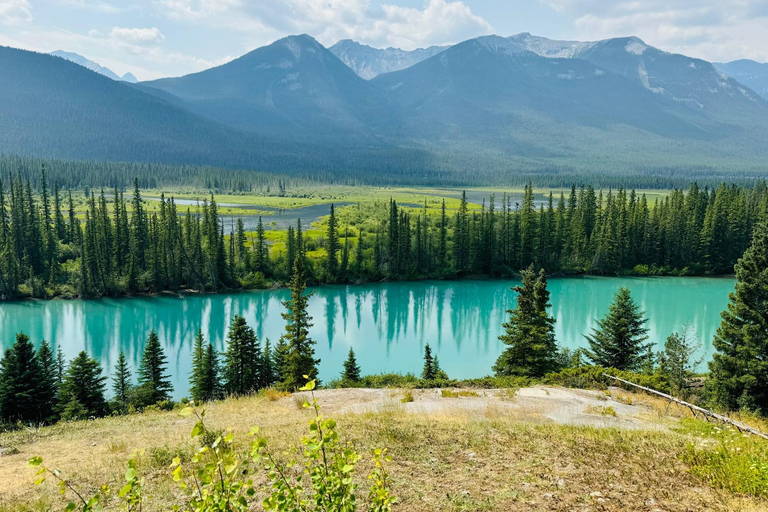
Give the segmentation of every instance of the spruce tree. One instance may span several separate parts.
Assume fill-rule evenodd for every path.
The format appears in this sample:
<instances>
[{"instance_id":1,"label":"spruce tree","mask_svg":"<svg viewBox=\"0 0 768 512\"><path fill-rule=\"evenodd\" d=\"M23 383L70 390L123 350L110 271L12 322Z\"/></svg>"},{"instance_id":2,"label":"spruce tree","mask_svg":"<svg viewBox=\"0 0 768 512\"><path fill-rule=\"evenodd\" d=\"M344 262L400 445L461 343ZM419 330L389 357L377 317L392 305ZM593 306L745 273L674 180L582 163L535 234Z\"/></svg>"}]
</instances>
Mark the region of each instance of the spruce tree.
<instances>
[{"instance_id":1,"label":"spruce tree","mask_svg":"<svg viewBox=\"0 0 768 512\"><path fill-rule=\"evenodd\" d=\"M361 379L361 369L357 363L355 354L353 349L350 347L347 360L343 363L344 370L342 374L342 382L344 385L355 384L359 383Z\"/></svg>"},{"instance_id":2,"label":"spruce tree","mask_svg":"<svg viewBox=\"0 0 768 512\"><path fill-rule=\"evenodd\" d=\"M61 389L59 405L61 418L65 420L72 420L103 416L107 413L108 409L104 394L106 377L101 375L102 371L100 364L82 351L77 357L70 362Z\"/></svg>"},{"instance_id":3,"label":"spruce tree","mask_svg":"<svg viewBox=\"0 0 768 512\"><path fill-rule=\"evenodd\" d=\"M272 386L279 381L279 376L275 364L273 350L269 338L267 338L265 342L262 356L263 360L261 367L261 374L262 382L260 387L267 388Z\"/></svg>"},{"instance_id":4,"label":"spruce tree","mask_svg":"<svg viewBox=\"0 0 768 512\"><path fill-rule=\"evenodd\" d=\"M768 223L763 222L755 230L751 245L735 266L737 280L734 291L730 295L727 309L721 313L722 319L713 342L716 351L709 365L711 373L707 383L707 391L715 405L731 410L742 409L750 410L768 416Z\"/></svg>"},{"instance_id":5,"label":"spruce tree","mask_svg":"<svg viewBox=\"0 0 768 512\"><path fill-rule=\"evenodd\" d=\"M192 354L192 360L190 378L190 395L193 401L199 403L205 401L205 380L207 375L206 360L206 349L204 345L204 339L201 328L199 329L195 338Z\"/></svg>"},{"instance_id":6,"label":"spruce tree","mask_svg":"<svg viewBox=\"0 0 768 512\"><path fill-rule=\"evenodd\" d=\"M33 421L40 422L46 420L50 414L47 391L41 382L42 368L29 337L22 333L17 333L14 345L5 351L0 366L0 418L6 422L19 421Z\"/></svg>"},{"instance_id":7,"label":"spruce tree","mask_svg":"<svg viewBox=\"0 0 768 512\"><path fill-rule=\"evenodd\" d=\"M144 407L166 401L170 401L173 388L166 372L167 360L156 333L153 329L149 334L138 372L137 406Z\"/></svg>"},{"instance_id":8,"label":"spruce tree","mask_svg":"<svg viewBox=\"0 0 768 512\"><path fill-rule=\"evenodd\" d=\"M47 414L46 418L50 419L50 416L56 406L57 396L59 391L58 380L58 372L57 363L50 345L47 341L43 340L37 352L37 358L40 364L41 372L39 379L40 383L41 399L43 403L43 407Z\"/></svg>"},{"instance_id":9,"label":"spruce tree","mask_svg":"<svg viewBox=\"0 0 768 512\"><path fill-rule=\"evenodd\" d=\"M286 363L289 350L289 346L285 338L281 335L273 351L273 356L272 360L274 369L275 383L281 383L286 379L287 371Z\"/></svg>"},{"instance_id":10,"label":"spruce tree","mask_svg":"<svg viewBox=\"0 0 768 512\"><path fill-rule=\"evenodd\" d=\"M315 341L308 336L312 318L307 313L308 300L311 294L304 294L306 288L303 258L297 255L292 277L288 285L291 295L288 301L282 302L287 311L281 315L287 323L285 333L281 336L281 340L287 347L284 363L281 373L281 387L289 391L293 391L303 386L308 379L317 379L317 366L321 360L314 358L314 347Z\"/></svg>"},{"instance_id":11,"label":"spruce tree","mask_svg":"<svg viewBox=\"0 0 768 512\"><path fill-rule=\"evenodd\" d=\"M434 381L437 377L437 372L435 366L435 361L432 355L431 347L427 343L425 346L424 360L424 364L421 376L422 380L429 381Z\"/></svg>"},{"instance_id":12,"label":"spruce tree","mask_svg":"<svg viewBox=\"0 0 768 512\"><path fill-rule=\"evenodd\" d=\"M205 363L204 365L205 371L203 383L201 387L203 392L202 398L204 401L220 399L225 395L221 385L219 354L211 343L208 343L205 352Z\"/></svg>"},{"instance_id":13,"label":"spruce tree","mask_svg":"<svg viewBox=\"0 0 768 512\"><path fill-rule=\"evenodd\" d=\"M607 368L615 368L621 370L636 371L641 368L648 349L649 344L645 343L648 338L647 333L649 329L644 326L648 320L644 318L644 314L632 298L629 289L625 287L620 287L614 298L607 315L602 319L598 321L598 328L593 329L593 333L585 336L589 343L590 348L586 353L594 364Z\"/></svg>"},{"instance_id":14,"label":"spruce tree","mask_svg":"<svg viewBox=\"0 0 768 512\"><path fill-rule=\"evenodd\" d=\"M231 323L227 337L227 347L224 357L225 361L224 372L224 386L227 393L233 395L246 395L257 391L261 382L260 370L262 363L262 354L258 339L255 333L242 316L235 315Z\"/></svg>"},{"instance_id":15,"label":"spruce tree","mask_svg":"<svg viewBox=\"0 0 768 512\"><path fill-rule=\"evenodd\" d=\"M112 380L112 385L114 410L123 414L128 412L129 401L132 387L131 378L131 374L125 354L121 349L115 368L115 373Z\"/></svg>"},{"instance_id":16,"label":"spruce tree","mask_svg":"<svg viewBox=\"0 0 768 512\"><path fill-rule=\"evenodd\" d=\"M695 375L694 370L704 359L692 360L693 355L701 349L702 345L696 342L692 329L686 327L679 331L672 333L665 342L664 350L659 357L659 369L661 374L666 380L669 387L670 394L681 399L687 400L689 382Z\"/></svg>"},{"instance_id":17,"label":"spruce tree","mask_svg":"<svg viewBox=\"0 0 768 512\"><path fill-rule=\"evenodd\" d=\"M550 305L545 273L542 268L537 279L532 265L527 269L521 272L522 284L513 288L517 293L517 308L506 311L510 316L509 321L503 324L505 331L499 338L507 347L498 359L493 368L497 376L517 375L539 377L557 368L557 349L554 332L555 319L549 315L547 309Z\"/></svg>"},{"instance_id":18,"label":"spruce tree","mask_svg":"<svg viewBox=\"0 0 768 512\"><path fill-rule=\"evenodd\" d=\"M334 205L331 204L325 243L326 247L327 257L326 268L329 280L332 282L338 278L338 257L339 245L337 219L336 220Z\"/></svg>"}]
</instances>

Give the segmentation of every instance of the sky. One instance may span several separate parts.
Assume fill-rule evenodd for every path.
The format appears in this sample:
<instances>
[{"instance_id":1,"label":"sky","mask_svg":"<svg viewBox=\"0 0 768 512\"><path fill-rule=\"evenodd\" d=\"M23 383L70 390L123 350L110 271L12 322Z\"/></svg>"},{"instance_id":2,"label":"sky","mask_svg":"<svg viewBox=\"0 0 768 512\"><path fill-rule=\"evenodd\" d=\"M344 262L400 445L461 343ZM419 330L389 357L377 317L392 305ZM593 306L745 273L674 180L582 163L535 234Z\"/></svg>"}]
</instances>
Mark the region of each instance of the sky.
<instances>
[{"instance_id":1,"label":"sky","mask_svg":"<svg viewBox=\"0 0 768 512\"><path fill-rule=\"evenodd\" d=\"M120 74L131 72L141 80L186 74L218 65L288 35L307 33L328 47L343 38L381 48L392 46L407 49L455 43L484 34L512 35L523 31L555 39L593 40L633 35L663 50L719 62L745 58L768 62L768 0L368 0L0 0L0 45L44 52L60 50L76 52Z\"/></svg>"}]
</instances>

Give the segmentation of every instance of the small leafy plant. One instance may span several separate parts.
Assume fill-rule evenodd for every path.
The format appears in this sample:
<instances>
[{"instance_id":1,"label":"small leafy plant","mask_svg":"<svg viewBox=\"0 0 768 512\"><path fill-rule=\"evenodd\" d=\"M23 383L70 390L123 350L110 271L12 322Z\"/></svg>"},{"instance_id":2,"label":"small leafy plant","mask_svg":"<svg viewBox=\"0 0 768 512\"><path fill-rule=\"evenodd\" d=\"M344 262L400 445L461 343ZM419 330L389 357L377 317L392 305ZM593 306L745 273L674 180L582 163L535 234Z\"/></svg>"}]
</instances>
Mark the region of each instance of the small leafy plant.
<instances>
[{"instance_id":1,"label":"small leafy plant","mask_svg":"<svg viewBox=\"0 0 768 512\"><path fill-rule=\"evenodd\" d=\"M207 429L205 422L206 411L187 407L180 412L182 416L195 416L197 420L190 436L199 440L200 447L187 464L177 456L171 465L173 478L186 497L185 502L169 507L174 511L213 512L244 512L252 509L255 502L261 498L263 510L282 512L356 512L358 499L358 487L353 478L356 467L361 458L351 445L340 440L336 420L321 416L319 403L314 394L316 382L311 379L300 391L309 391L311 399L302 406L315 412L309 424L309 435L302 439L302 460L280 461L270 450L267 440L259 435L258 427L249 431L250 443L242 448L237 445L234 433ZM28 464L38 469L35 484L42 484L48 476L56 477L61 494L69 493L78 497L64 508L65 512L100 512L112 492L105 484L97 494L86 496L57 470L45 467L42 457L33 457ZM390 512L396 499L391 493L391 481L383 463L392 460L385 449L375 449L372 456L374 468L368 477L367 510L371 512ZM140 512L146 501L142 493L144 481L138 474L138 460L144 452L137 452L129 459L124 484L116 496L123 510ZM254 482L254 477L263 470L270 484L261 487Z\"/></svg>"}]
</instances>

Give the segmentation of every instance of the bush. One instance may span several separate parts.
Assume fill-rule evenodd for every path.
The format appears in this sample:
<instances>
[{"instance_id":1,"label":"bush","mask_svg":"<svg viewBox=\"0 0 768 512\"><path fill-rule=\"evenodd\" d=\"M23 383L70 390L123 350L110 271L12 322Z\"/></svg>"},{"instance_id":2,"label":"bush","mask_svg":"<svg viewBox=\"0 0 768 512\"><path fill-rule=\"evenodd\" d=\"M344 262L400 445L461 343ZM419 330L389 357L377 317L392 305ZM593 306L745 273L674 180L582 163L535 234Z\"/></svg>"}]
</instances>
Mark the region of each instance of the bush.
<instances>
[{"instance_id":1,"label":"bush","mask_svg":"<svg viewBox=\"0 0 768 512\"><path fill-rule=\"evenodd\" d=\"M198 419L191 432L192 438L199 438L201 446L187 462L182 462L183 452L162 448L152 452L152 463L163 466L172 454L173 479L187 498L183 502L171 505L152 506L142 492L143 480L137 473L139 454L135 454L129 459L124 484L116 494L128 511L166 509L206 512L219 511L244 512L258 508L257 499L262 498L261 507L266 511L353 512L357 509L358 493L353 477L360 456L351 446L340 441L335 420L320 416L319 405L313 392L316 383L313 379L301 390L311 392L311 402L305 402L304 407L315 411L309 426L309 436L302 438L303 460L278 461L264 438L260 437L256 427L248 435L253 438L247 451L237 451L233 432L209 431L204 422L205 410L198 412L189 407L182 410L181 416L194 415ZM69 502L64 511L96 512L112 493L107 485L89 498L64 478L59 470L46 468L41 457L33 457L28 464L38 469L35 483L39 485L49 476L55 478L62 493L69 492L77 496L79 502ZM377 449L372 453L373 470L368 477L370 484L367 494L367 509L371 512L390 512L395 500L390 491L391 483L383 462L391 460L385 450ZM255 473L264 471L268 484L261 487L255 481L263 480Z\"/></svg>"},{"instance_id":2,"label":"bush","mask_svg":"<svg viewBox=\"0 0 768 512\"><path fill-rule=\"evenodd\" d=\"M607 369L597 366L585 366L583 367L565 369L559 372L547 374L543 380L545 384L584 389L590 388L597 389L604 389L609 386L625 387L620 383L608 378L603 374L614 376L648 388L668 393L668 385L664 377L657 373L652 375L641 374L627 371L623 371L612 368Z\"/></svg>"}]
</instances>

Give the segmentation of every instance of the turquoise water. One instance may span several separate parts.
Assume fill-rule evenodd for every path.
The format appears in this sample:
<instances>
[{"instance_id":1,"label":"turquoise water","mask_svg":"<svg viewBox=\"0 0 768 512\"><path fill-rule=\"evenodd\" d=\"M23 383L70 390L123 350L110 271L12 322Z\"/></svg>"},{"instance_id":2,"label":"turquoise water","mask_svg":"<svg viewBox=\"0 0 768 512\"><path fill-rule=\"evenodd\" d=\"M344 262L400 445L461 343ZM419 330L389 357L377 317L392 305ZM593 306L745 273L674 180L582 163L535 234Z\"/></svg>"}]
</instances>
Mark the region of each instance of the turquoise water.
<instances>
[{"instance_id":1,"label":"turquoise water","mask_svg":"<svg viewBox=\"0 0 768 512\"><path fill-rule=\"evenodd\" d=\"M441 365L451 377L464 378L486 376L503 347L497 338L507 317L505 310L515 306L513 281L492 280L486 281L453 281L397 282L356 286L325 286L315 289L308 306L315 322L309 334L317 341L316 354L321 358L320 379L328 380L338 376L350 346L354 348L364 373L421 371L424 344L429 343L437 353ZM284 328L281 301L288 297L287 290L262 290L231 294L148 297L123 299L30 301L0 304L0 346L11 346L16 332L26 332L36 344L43 338L62 348L69 359L84 349L99 360L109 373L122 348L135 371L150 329L155 328L167 352L177 398L186 395L192 342L198 327L222 351L228 325L233 314L242 314L261 339L277 340ZM712 352L711 341L735 280L724 278L631 278L577 277L549 280L558 343L571 349L586 345L583 336L605 312L618 286L627 285L648 315L651 339L660 345L669 333L688 323L696 330L708 360Z\"/></svg>"}]
</instances>

